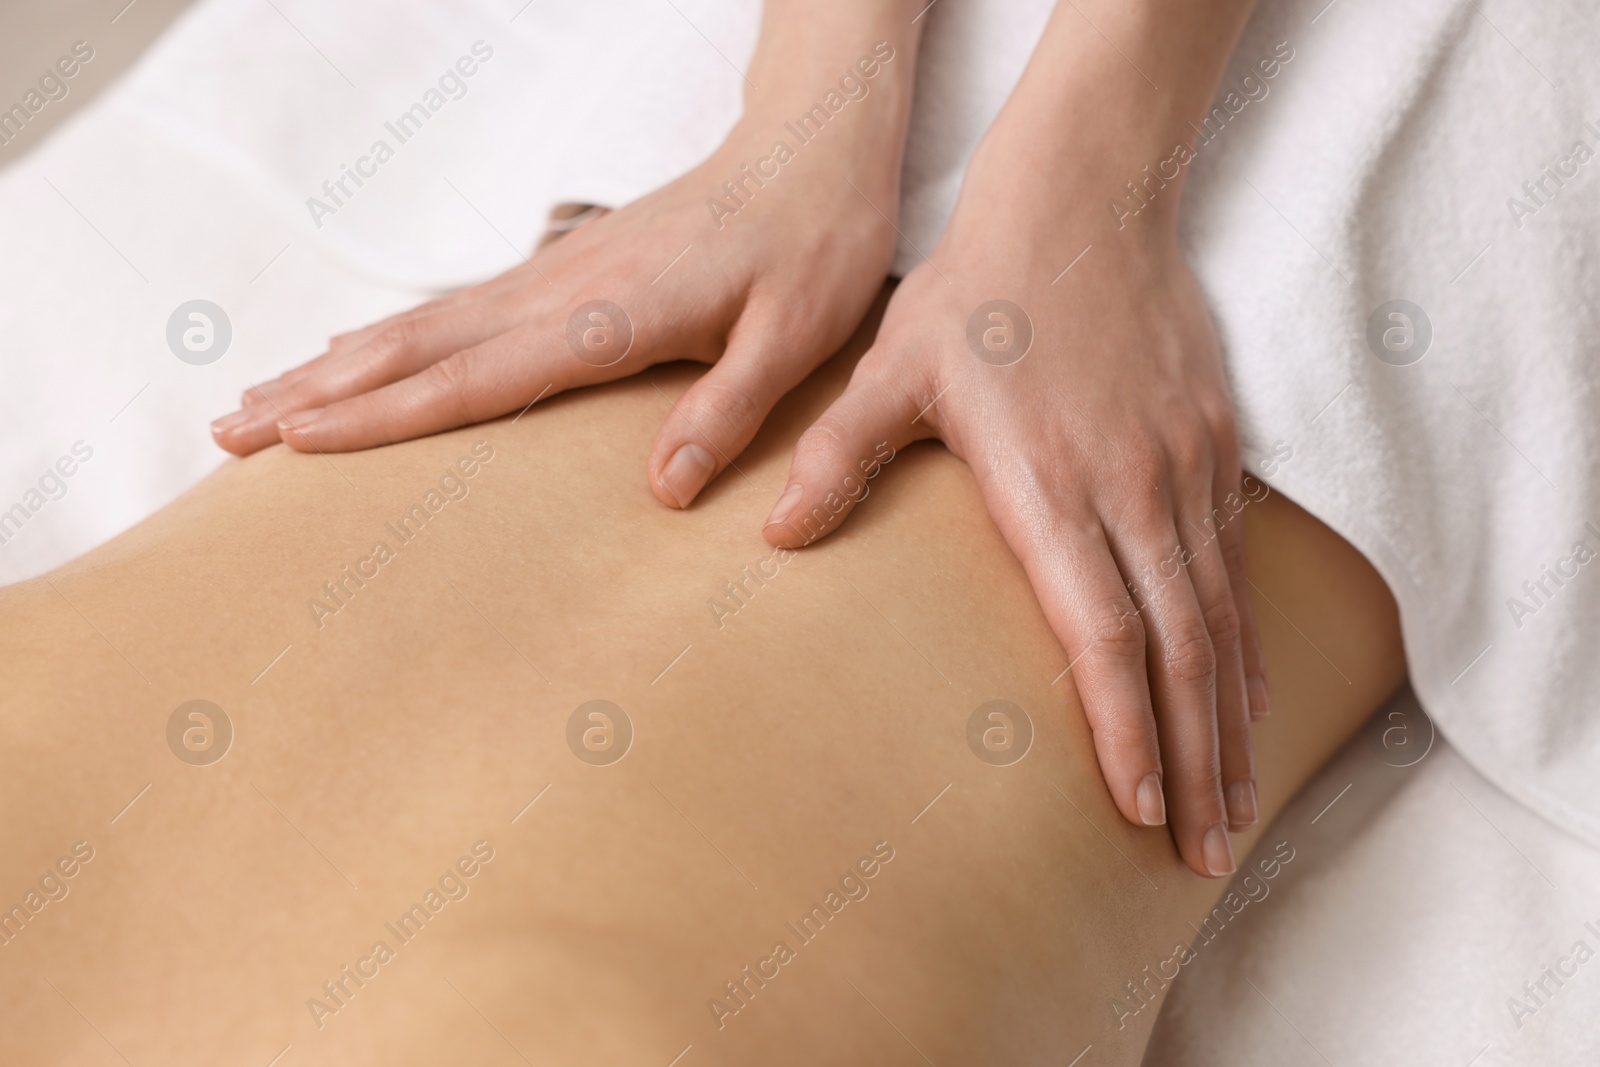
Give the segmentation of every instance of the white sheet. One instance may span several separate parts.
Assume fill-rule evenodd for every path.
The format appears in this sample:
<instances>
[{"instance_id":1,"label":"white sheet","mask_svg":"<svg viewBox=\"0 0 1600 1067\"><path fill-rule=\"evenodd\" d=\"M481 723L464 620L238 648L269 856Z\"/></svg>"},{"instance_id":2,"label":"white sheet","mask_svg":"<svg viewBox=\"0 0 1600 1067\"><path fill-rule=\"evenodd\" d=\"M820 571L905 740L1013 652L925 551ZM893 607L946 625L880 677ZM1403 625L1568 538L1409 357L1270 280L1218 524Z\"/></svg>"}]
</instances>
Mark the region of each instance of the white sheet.
<instances>
[{"instance_id":1,"label":"white sheet","mask_svg":"<svg viewBox=\"0 0 1600 1067\"><path fill-rule=\"evenodd\" d=\"M1285 841L1295 857L1269 882L1233 883L1241 898L1260 897L1193 937L1195 960L1182 968L1143 1062L1154 1067L1232 1067L1239 1064L1392 1067L1592 1067L1600 1056L1600 851L1555 828L1489 782L1447 744L1437 743L1422 761L1406 767L1391 748L1388 762L1379 757L1378 735L1402 722L1416 732L1425 721L1413 695L1404 692L1340 753L1275 820L1241 874Z\"/></svg>"},{"instance_id":2,"label":"white sheet","mask_svg":"<svg viewBox=\"0 0 1600 1067\"><path fill-rule=\"evenodd\" d=\"M1244 105L1193 166L1185 239L1223 335L1252 465L1279 459L1266 478L1344 534L1378 565L1401 603L1415 684L1460 756L1431 756L1407 797L1433 800L1443 774L1500 828L1457 858L1468 828L1437 808L1396 820L1384 810L1342 840L1338 870L1307 863L1309 888L1281 894L1283 927L1263 919L1205 964L1248 978L1294 932L1306 966L1268 1007L1230 997L1224 1025L1194 1028L1184 1003L1212 1005L1215 982L1181 984L1163 1048L1202 1061L1312 1060L1303 1050L1269 1058L1229 1035L1266 1033L1285 1019L1364 1062L1431 1062L1481 1032L1449 1021L1467 1003L1500 1063L1570 1062L1600 969L1585 969L1536 1020L1504 1033L1494 1016L1567 931L1550 926L1546 891L1495 866L1494 840L1533 856L1567 903L1594 899L1600 745L1593 711L1600 615L1587 566L1516 621L1506 603L1584 537L1594 506L1593 218L1598 164L1587 163L1518 227L1505 201L1580 138L1596 145L1599 23L1576 5L1542 10L1460 0L1415 0L1400 10L1369 0L1268 0L1247 31L1227 86L1285 41L1294 52L1263 98ZM567 7L492 3L352 5L203 0L128 78L22 163L0 173L0 335L7 337L0 509L43 501L0 549L0 578L13 581L71 557L150 513L219 462L205 427L244 386L315 354L325 336L514 263L556 199L621 203L699 160L733 120L756 13L752 2L621 0ZM904 268L938 239L966 155L1025 59L1048 5L1042 0L944 0L933 10L906 181ZM453 98L320 228L305 205L481 41L494 50ZM221 304L234 324L229 354L204 368L178 362L163 336L171 310L196 296ZM1373 308L1395 297L1423 304L1434 328L1432 350L1410 367L1378 362L1363 336ZM1369 900L1399 863L1426 907L1395 912L1364 966L1341 885ZM55 500L40 480L78 441L93 451ZM1384 995L1424 1003L1385 1047ZM1343 930L1336 942L1312 939L1311 929ZM1486 898L1439 874L1496 890Z\"/></svg>"}]
</instances>

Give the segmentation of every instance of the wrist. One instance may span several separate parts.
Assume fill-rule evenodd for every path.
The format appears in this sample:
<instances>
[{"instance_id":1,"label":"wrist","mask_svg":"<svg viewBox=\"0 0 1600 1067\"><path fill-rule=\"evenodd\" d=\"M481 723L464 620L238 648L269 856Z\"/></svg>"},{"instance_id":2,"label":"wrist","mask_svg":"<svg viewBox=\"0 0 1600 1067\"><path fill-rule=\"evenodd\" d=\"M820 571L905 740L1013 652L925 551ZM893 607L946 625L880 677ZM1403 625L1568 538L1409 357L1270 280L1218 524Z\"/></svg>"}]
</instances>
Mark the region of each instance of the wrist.
<instances>
[{"instance_id":1,"label":"wrist","mask_svg":"<svg viewBox=\"0 0 1600 1067\"><path fill-rule=\"evenodd\" d=\"M765 0L758 42L744 78L746 106L757 106L769 93L781 99L817 90L819 81L833 81L863 53L870 53L878 42L886 42L898 53L907 53L905 67L913 67L915 47L920 36L921 20L911 21L919 12L918 0Z\"/></svg>"},{"instance_id":2,"label":"wrist","mask_svg":"<svg viewBox=\"0 0 1600 1067\"><path fill-rule=\"evenodd\" d=\"M723 145L724 166L745 167L768 180L784 173L805 174L841 185L847 177L869 196L887 196L896 191L911 107L916 40L915 31L906 26L898 41L879 36L849 48L838 47L773 73L746 90L746 108ZM761 71L752 66L752 80Z\"/></svg>"},{"instance_id":3,"label":"wrist","mask_svg":"<svg viewBox=\"0 0 1600 1067\"><path fill-rule=\"evenodd\" d=\"M1135 236L1153 240L1175 239L1181 195L1190 165L1202 151L1192 130L1187 135L1158 126L1148 114L1137 118L1089 108L1057 126L1055 143L1037 136L1037 124L1003 116L993 125L973 157L960 195L960 205L976 207L993 220L1011 219L1013 232L1082 232L1087 243L1106 231L1135 230ZM1132 127L1141 121L1147 125L1140 131Z\"/></svg>"},{"instance_id":4,"label":"wrist","mask_svg":"<svg viewBox=\"0 0 1600 1067\"><path fill-rule=\"evenodd\" d=\"M1174 232L1182 189L1189 167L1216 135L1210 109L1218 84L1253 0L1196 0L1177 9L1149 0L1081 0L1079 5L1059 5L1021 81L984 139L969 171L969 184L991 202L999 191L1040 222L1101 219L1117 230L1137 226L1163 236ZM1260 99L1293 50L1284 46L1238 94L1225 87L1222 99Z\"/></svg>"},{"instance_id":5,"label":"wrist","mask_svg":"<svg viewBox=\"0 0 1600 1067\"><path fill-rule=\"evenodd\" d=\"M760 38L745 79L744 110L735 135L765 150L782 143L788 151L816 155L834 155L877 182L891 169L897 174L910 113L921 21L914 21L924 0L767 0L763 10Z\"/></svg>"}]
</instances>

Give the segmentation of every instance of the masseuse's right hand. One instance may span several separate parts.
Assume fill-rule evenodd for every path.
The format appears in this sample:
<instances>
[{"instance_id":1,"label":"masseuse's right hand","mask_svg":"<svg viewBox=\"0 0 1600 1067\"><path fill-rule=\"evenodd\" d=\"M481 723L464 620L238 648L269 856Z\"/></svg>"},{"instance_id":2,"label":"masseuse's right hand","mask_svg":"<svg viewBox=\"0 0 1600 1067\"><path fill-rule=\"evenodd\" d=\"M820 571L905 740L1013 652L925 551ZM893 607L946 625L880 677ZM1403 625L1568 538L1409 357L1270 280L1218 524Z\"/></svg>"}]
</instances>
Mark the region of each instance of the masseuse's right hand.
<instances>
[{"instance_id":1,"label":"masseuse's right hand","mask_svg":"<svg viewBox=\"0 0 1600 1067\"><path fill-rule=\"evenodd\" d=\"M241 410L212 424L221 447L242 456L279 441L301 451L347 451L395 442L500 416L571 388L623 378L659 362L688 359L716 364L675 404L658 434L647 465L651 489L666 504L683 507L747 445L774 404L847 340L883 284L892 253L913 46L872 45L871 40L828 62L829 81L814 73L786 92L775 69L723 146L695 170L640 200L583 226L497 278L332 340L325 354L245 393ZM803 144L790 127L831 89L848 102Z\"/></svg>"}]
</instances>

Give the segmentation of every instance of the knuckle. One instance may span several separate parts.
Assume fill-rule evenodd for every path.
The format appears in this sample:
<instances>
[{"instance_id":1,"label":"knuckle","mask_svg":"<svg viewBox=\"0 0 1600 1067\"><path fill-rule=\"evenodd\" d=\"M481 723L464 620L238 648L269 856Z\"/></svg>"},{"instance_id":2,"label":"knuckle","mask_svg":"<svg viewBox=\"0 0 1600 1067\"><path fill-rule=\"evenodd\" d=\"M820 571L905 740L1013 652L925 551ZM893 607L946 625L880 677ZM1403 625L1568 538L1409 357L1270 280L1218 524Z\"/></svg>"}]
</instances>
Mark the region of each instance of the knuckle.
<instances>
[{"instance_id":1,"label":"knuckle","mask_svg":"<svg viewBox=\"0 0 1600 1067\"><path fill-rule=\"evenodd\" d=\"M1237 421L1230 407L1222 405L1207 412L1207 422L1217 455L1232 466L1237 466L1240 446Z\"/></svg>"},{"instance_id":2,"label":"knuckle","mask_svg":"<svg viewBox=\"0 0 1600 1067\"><path fill-rule=\"evenodd\" d=\"M350 347L361 343L374 337L403 319L399 317L374 322L358 328L342 331L329 337L329 347Z\"/></svg>"},{"instance_id":3,"label":"knuckle","mask_svg":"<svg viewBox=\"0 0 1600 1067\"><path fill-rule=\"evenodd\" d=\"M324 376L319 372L315 372L281 389L258 394L262 401L282 411L324 405L335 396L333 389L328 387Z\"/></svg>"},{"instance_id":4,"label":"knuckle","mask_svg":"<svg viewBox=\"0 0 1600 1067\"><path fill-rule=\"evenodd\" d=\"M1213 443L1211 435L1201 422L1184 420L1176 423L1171 430L1171 460L1173 472L1187 484L1209 481L1213 458Z\"/></svg>"},{"instance_id":5,"label":"knuckle","mask_svg":"<svg viewBox=\"0 0 1600 1067\"><path fill-rule=\"evenodd\" d=\"M908 341L903 327L880 332L858 363L851 380L857 380L877 386L885 386L893 382L906 380L908 376L922 377L924 370L924 361L911 358L917 347Z\"/></svg>"},{"instance_id":6,"label":"knuckle","mask_svg":"<svg viewBox=\"0 0 1600 1067\"><path fill-rule=\"evenodd\" d=\"M852 384L860 383L882 396L914 395L925 393L930 397L951 382L939 356L938 339L926 337L918 327L903 324L883 326L857 365L852 375Z\"/></svg>"},{"instance_id":7,"label":"knuckle","mask_svg":"<svg viewBox=\"0 0 1600 1067\"><path fill-rule=\"evenodd\" d=\"M1154 440L1142 435L1123 447L1127 464L1141 485L1162 484L1167 475L1167 463L1161 449Z\"/></svg>"},{"instance_id":8,"label":"knuckle","mask_svg":"<svg viewBox=\"0 0 1600 1067\"><path fill-rule=\"evenodd\" d=\"M397 358L413 348L418 340L418 328L415 320L409 318L400 320L384 328L365 345L373 358L382 361ZM353 334L352 341L357 337Z\"/></svg>"},{"instance_id":9,"label":"knuckle","mask_svg":"<svg viewBox=\"0 0 1600 1067\"><path fill-rule=\"evenodd\" d=\"M425 368L420 376L424 384L444 402L458 409L462 415L470 417L467 404L473 372L470 360L465 352L458 352Z\"/></svg>"},{"instance_id":10,"label":"knuckle","mask_svg":"<svg viewBox=\"0 0 1600 1067\"><path fill-rule=\"evenodd\" d=\"M1122 514L1118 521L1136 536L1150 544L1152 548L1159 548L1161 556L1165 557L1172 551L1174 539L1172 535L1173 521L1172 491L1164 475L1135 483L1128 491L1117 498Z\"/></svg>"},{"instance_id":11,"label":"knuckle","mask_svg":"<svg viewBox=\"0 0 1600 1067\"><path fill-rule=\"evenodd\" d=\"M1143 661L1147 642L1145 626L1131 600L1122 596L1109 601L1091 622L1088 637L1088 651L1098 658L1106 658L1120 662Z\"/></svg>"},{"instance_id":12,"label":"knuckle","mask_svg":"<svg viewBox=\"0 0 1600 1067\"><path fill-rule=\"evenodd\" d=\"M701 385L694 402L696 416L693 421L703 427L709 423L735 435L740 435L759 424L764 413L762 406L744 389L728 383L705 380Z\"/></svg>"},{"instance_id":13,"label":"knuckle","mask_svg":"<svg viewBox=\"0 0 1600 1067\"><path fill-rule=\"evenodd\" d=\"M1218 658L1210 634L1201 618L1197 617L1193 621L1180 624L1162 645L1161 656L1163 667L1170 676L1179 681L1190 683L1206 681L1214 677Z\"/></svg>"},{"instance_id":14,"label":"knuckle","mask_svg":"<svg viewBox=\"0 0 1600 1067\"><path fill-rule=\"evenodd\" d=\"M1211 638L1213 647L1228 649L1237 647L1241 630L1241 622L1239 613L1230 596L1209 606L1204 613L1204 621Z\"/></svg>"},{"instance_id":15,"label":"knuckle","mask_svg":"<svg viewBox=\"0 0 1600 1067\"><path fill-rule=\"evenodd\" d=\"M849 435L848 429L837 415L830 411L820 416L805 433L796 446L797 459L803 457L810 464L827 468L838 468L852 462L848 445Z\"/></svg>"},{"instance_id":16,"label":"knuckle","mask_svg":"<svg viewBox=\"0 0 1600 1067\"><path fill-rule=\"evenodd\" d=\"M1238 581L1242 580L1246 574L1246 556L1244 540L1239 536L1230 536L1226 534L1218 539L1224 566L1231 579Z\"/></svg>"}]
</instances>

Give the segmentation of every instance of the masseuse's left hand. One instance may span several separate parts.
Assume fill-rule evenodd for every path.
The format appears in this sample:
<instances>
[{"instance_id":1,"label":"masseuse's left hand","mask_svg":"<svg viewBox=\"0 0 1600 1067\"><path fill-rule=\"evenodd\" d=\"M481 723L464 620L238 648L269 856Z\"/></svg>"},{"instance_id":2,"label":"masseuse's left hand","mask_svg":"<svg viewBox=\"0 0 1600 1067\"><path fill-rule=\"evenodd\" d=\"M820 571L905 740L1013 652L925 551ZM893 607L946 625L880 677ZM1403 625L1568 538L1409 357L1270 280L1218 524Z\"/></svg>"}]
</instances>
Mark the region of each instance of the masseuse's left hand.
<instances>
[{"instance_id":1,"label":"masseuse's left hand","mask_svg":"<svg viewBox=\"0 0 1600 1067\"><path fill-rule=\"evenodd\" d=\"M1243 565L1241 510L1266 488L1252 479L1250 497L1242 491L1232 411L1206 306L1168 228L1070 225L1041 230L1033 220L967 206L987 192L969 176L968 193L947 238L895 291L872 349L859 362L848 389L797 444L790 481L765 528L770 543L797 548L836 528L866 491L863 474L876 473L875 454L935 435L969 464L999 529L1021 561L1070 662L1111 794L1129 820L1151 826L1165 821L1163 793L1172 798L1173 834L1186 860L1198 872L1222 876L1234 868L1227 830L1245 828L1257 819L1249 729L1252 711L1266 713L1266 693ZM1052 285L1065 264L1092 241L1081 262Z\"/></svg>"},{"instance_id":2,"label":"masseuse's left hand","mask_svg":"<svg viewBox=\"0 0 1600 1067\"><path fill-rule=\"evenodd\" d=\"M1108 208L1141 163L1163 158L1178 138L1128 146L1115 95L1101 104L1091 87L1078 96L1057 90L1050 101L1069 100L1050 128L1075 130L1058 153L1042 137L1038 113L1021 122L1015 96L972 162L952 224L930 258L909 274L892 298L873 346L860 361L847 390L798 442L790 479L765 528L769 543L796 548L838 528L890 447L936 436L969 464L998 528L1024 567L1067 657L1111 795L1129 821L1150 826L1168 821L1179 851L1195 872L1220 877L1236 868L1228 835L1257 821L1250 720L1267 712L1267 693L1243 560L1242 510L1266 488L1242 477L1233 413L1208 309L1177 245L1178 181L1168 182L1135 217ZM1063 65L1072 78L1088 61ZM1138 93L1117 84L1122 100Z\"/></svg>"},{"instance_id":3,"label":"masseuse's left hand","mask_svg":"<svg viewBox=\"0 0 1600 1067\"><path fill-rule=\"evenodd\" d=\"M671 406L648 459L650 487L665 504L683 508L746 447L775 403L848 339L881 290L893 251L903 146L914 79L918 0L771 0L763 6L761 39L748 71L744 112L720 147L695 169L538 251L528 262L498 277L332 340L327 353L245 393L241 410L212 424L218 445L241 456L279 442L302 451L335 452L386 444L508 414L566 390L624 378L661 362L688 359L715 365Z\"/></svg>"}]
</instances>

